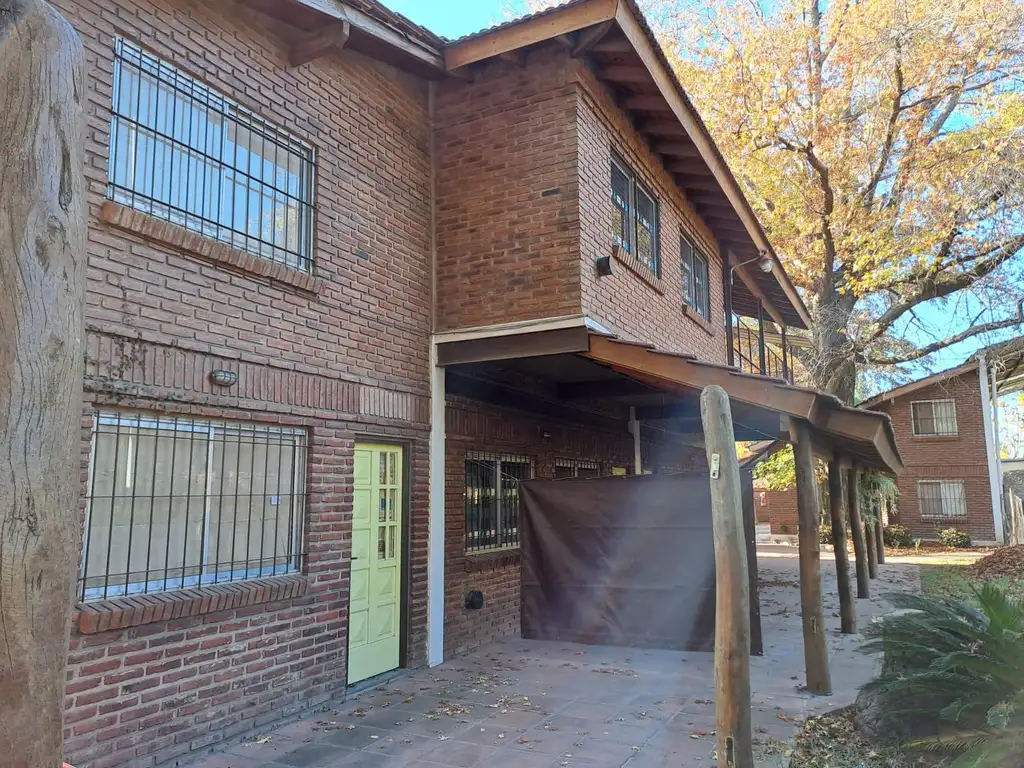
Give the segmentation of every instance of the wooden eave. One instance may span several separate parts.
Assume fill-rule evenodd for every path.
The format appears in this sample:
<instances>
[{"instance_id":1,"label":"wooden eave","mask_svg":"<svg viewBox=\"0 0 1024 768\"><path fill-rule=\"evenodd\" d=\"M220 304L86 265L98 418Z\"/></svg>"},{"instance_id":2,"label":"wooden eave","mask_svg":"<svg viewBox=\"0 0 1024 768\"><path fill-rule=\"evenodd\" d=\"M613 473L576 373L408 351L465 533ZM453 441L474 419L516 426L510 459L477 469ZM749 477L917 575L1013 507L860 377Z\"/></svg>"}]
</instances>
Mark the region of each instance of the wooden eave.
<instances>
[{"instance_id":1,"label":"wooden eave","mask_svg":"<svg viewBox=\"0 0 1024 768\"><path fill-rule=\"evenodd\" d=\"M633 0L572 0L562 5L452 42L443 49L445 65L450 72L464 71L475 63L553 41L581 57L607 88L675 180L676 184L708 225L733 266L755 261L762 250L774 256L776 265L772 273L765 273L752 265L736 266L732 300L735 313L756 318L759 301L776 322L792 327L808 328L810 315L781 264L750 205L678 81L658 43Z\"/></svg>"}]
</instances>

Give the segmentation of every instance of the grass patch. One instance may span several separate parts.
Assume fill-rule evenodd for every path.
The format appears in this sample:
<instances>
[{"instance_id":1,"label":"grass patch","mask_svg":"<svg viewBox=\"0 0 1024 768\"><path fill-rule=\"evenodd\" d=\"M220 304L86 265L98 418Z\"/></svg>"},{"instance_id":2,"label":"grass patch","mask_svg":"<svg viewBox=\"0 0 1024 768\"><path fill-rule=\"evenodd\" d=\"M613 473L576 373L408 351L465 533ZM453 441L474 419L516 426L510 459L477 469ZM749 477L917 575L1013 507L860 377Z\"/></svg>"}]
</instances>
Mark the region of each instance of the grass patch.
<instances>
[{"instance_id":1,"label":"grass patch","mask_svg":"<svg viewBox=\"0 0 1024 768\"><path fill-rule=\"evenodd\" d=\"M921 566L922 591L925 596L952 598L968 604L976 604L975 589L979 588L985 583L991 583L1001 588L1012 599L1024 601L1024 581L1014 580L1007 576L985 580L975 580L964 565L930 565Z\"/></svg>"}]
</instances>

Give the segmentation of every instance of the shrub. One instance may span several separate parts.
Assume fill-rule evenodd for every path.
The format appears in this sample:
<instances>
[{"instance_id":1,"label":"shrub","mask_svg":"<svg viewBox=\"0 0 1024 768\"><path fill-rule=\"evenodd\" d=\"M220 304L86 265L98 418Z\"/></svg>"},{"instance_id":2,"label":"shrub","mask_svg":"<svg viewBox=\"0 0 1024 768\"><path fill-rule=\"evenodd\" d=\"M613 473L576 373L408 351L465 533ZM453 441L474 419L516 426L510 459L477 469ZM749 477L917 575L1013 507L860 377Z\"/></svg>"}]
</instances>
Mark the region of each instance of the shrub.
<instances>
[{"instance_id":1,"label":"shrub","mask_svg":"<svg viewBox=\"0 0 1024 768\"><path fill-rule=\"evenodd\" d=\"M978 609L950 599L901 594L888 597L898 611L866 626L864 652L883 655L882 670L878 677L861 688L863 694L890 724L889 734L913 737L911 748L960 754L951 766L1014 766L1024 747L1024 603L1013 601L998 587L988 583L976 592Z\"/></svg>"},{"instance_id":2,"label":"shrub","mask_svg":"<svg viewBox=\"0 0 1024 768\"><path fill-rule=\"evenodd\" d=\"M967 548L971 546L971 539L968 533L954 527L942 529L937 532L939 540L945 547L952 548Z\"/></svg>"},{"instance_id":3,"label":"shrub","mask_svg":"<svg viewBox=\"0 0 1024 768\"><path fill-rule=\"evenodd\" d=\"M823 524L825 523L819 525L819 540L821 544L832 544L832 529L831 524Z\"/></svg>"},{"instance_id":4,"label":"shrub","mask_svg":"<svg viewBox=\"0 0 1024 768\"><path fill-rule=\"evenodd\" d=\"M908 530L904 526L897 524L892 524L883 527L883 540L886 546L894 548L898 548L909 547L913 545L913 540Z\"/></svg>"}]
</instances>

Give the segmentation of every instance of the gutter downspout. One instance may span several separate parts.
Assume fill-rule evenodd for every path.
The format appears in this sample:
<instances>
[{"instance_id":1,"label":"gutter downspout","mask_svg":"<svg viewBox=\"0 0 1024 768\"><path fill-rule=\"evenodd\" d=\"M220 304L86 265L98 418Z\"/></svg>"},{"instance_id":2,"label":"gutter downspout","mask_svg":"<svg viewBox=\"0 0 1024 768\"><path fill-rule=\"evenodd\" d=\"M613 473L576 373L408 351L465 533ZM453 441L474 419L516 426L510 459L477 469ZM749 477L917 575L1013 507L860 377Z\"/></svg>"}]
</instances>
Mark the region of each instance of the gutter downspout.
<instances>
[{"instance_id":1,"label":"gutter downspout","mask_svg":"<svg viewBox=\"0 0 1024 768\"><path fill-rule=\"evenodd\" d=\"M993 417L991 411L991 405L989 371L986 355L983 351L978 355L983 424L986 449L995 538L996 542L1001 545L1005 543L1001 497L1001 488L999 484L999 460L995 450L995 441L993 437Z\"/></svg>"},{"instance_id":2,"label":"gutter downspout","mask_svg":"<svg viewBox=\"0 0 1024 768\"><path fill-rule=\"evenodd\" d=\"M431 395L429 449L429 499L427 583L428 589L427 612L427 664L432 667L444 662L445 533L445 369L438 366L437 321L436 165L435 142L436 82L432 80L428 82L428 115L429 127L428 150L430 165L429 185L430 267L430 344L429 375Z\"/></svg>"}]
</instances>

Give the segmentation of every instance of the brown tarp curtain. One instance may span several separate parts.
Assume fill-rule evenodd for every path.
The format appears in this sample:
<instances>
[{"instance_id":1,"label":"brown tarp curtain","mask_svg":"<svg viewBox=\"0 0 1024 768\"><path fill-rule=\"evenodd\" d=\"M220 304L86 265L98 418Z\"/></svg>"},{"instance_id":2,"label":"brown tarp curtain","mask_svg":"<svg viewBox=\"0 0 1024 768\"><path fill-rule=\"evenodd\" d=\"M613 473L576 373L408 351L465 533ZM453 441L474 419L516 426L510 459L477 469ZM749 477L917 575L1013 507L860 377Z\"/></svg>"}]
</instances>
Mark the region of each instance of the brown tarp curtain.
<instances>
[{"instance_id":1,"label":"brown tarp curtain","mask_svg":"<svg viewBox=\"0 0 1024 768\"><path fill-rule=\"evenodd\" d=\"M705 472L681 474L552 481L536 480L521 484L522 540L522 632L524 638L674 650L714 650L715 578L709 482ZM753 519L749 520L749 540L753 542Z\"/></svg>"}]
</instances>

